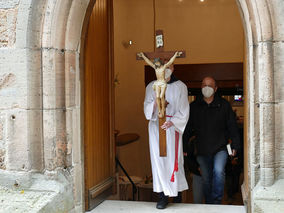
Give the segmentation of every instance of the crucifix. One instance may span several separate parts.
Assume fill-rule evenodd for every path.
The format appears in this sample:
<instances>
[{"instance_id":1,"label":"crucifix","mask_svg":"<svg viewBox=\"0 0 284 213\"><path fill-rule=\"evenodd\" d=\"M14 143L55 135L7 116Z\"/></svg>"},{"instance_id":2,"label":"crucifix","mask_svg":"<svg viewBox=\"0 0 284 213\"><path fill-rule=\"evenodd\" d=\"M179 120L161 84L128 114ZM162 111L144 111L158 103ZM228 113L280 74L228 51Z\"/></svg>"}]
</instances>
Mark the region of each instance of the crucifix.
<instances>
[{"instance_id":1,"label":"crucifix","mask_svg":"<svg viewBox=\"0 0 284 213\"><path fill-rule=\"evenodd\" d=\"M167 84L165 77L165 69L171 65L177 57L181 58L185 58L185 51L164 51L164 38L162 29L155 32L155 51L153 52L138 53L136 59L139 60L145 60L151 67L155 69L157 79L154 84L153 88L156 94L156 102L159 112L158 116L159 118L159 142L160 156L163 157L167 156L166 135L166 131L160 128L166 121L166 117L165 113L166 105L165 95ZM154 62L150 61L154 59ZM163 62L168 61L165 63Z\"/></svg>"}]
</instances>

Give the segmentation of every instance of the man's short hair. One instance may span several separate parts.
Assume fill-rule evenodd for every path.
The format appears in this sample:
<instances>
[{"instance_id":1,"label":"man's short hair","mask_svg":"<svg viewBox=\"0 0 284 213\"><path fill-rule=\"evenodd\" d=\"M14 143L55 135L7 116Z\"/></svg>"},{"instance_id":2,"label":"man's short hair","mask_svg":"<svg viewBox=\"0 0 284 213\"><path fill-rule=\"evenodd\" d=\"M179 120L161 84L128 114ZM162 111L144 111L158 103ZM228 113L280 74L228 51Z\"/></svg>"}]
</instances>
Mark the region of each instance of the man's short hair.
<instances>
[{"instance_id":1,"label":"man's short hair","mask_svg":"<svg viewBox=\"0 0 284 213\"><path fill-rule=\"evenodd\" d=\"M215 87L217 87L217 82L214 77L210 76L207 76L202 79L202 84L203 82L203 80L207 78L211 78L214 82L215 83Z\"/></svg>"}]
</instances>

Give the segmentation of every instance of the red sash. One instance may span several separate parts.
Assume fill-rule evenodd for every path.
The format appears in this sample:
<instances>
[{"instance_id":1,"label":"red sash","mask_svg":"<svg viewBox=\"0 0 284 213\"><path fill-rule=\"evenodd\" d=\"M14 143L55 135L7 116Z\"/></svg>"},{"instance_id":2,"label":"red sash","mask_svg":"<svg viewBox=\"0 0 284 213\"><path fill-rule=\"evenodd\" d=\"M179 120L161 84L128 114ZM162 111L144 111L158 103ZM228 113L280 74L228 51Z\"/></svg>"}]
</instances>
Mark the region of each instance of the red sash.
<instances>
[{"instance_id":1,"label":"red sash","mask_svg":"<svg viewBox=\"0 0 284 213\"><path fill-rule=\"evenodd\" d=\"M179 132L175 131L175 157L174 168L171 178L171 180L169 181L173 182L175 181L174 177L174 173L178 171L178 155L179 139ZM173 116L169 116L167 115L165 116L170 118Z\"/></svg>"}]
</instances>

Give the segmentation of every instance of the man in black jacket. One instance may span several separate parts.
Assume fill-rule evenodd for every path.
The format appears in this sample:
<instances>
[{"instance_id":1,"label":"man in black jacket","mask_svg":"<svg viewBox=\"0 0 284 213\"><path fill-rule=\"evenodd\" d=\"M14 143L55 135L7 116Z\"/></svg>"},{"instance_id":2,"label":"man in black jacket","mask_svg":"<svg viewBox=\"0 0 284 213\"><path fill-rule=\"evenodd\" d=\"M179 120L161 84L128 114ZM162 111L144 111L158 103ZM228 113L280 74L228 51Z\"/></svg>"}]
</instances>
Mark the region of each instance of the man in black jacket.
<instances>
[{"instance_id":1,"label":"man in black jacket","mask_svg":"<svg viewBox=\"0 0 284 213\"><path fill-rule=\"evenodd\" d=\"M202 91L203 97L199 98L190 105L190 117L184 132L184 141L187 142L192 135L196 135L197 160L200 166L202 177L204 190L205 202L208 204L220 204L224 193L225 173L225 166L227 161L228 155L226 146L228 142L228 139L231 139L232 155L234 156L239 148L239 135L235 115L229 102L215 94L217 90L216 81L211 77L205 77L202 82Z\"/></svg>"}]
</instances>

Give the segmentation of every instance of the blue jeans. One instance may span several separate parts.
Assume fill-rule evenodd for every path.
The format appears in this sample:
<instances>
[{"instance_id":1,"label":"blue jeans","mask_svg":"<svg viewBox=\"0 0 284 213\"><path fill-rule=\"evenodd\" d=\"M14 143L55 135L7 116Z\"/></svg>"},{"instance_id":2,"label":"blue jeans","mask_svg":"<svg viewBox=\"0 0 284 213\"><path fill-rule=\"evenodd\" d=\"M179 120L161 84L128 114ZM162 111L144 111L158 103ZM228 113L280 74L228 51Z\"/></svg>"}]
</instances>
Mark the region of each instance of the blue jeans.
<instances>
[{"instance_id":1,"label":"blue jeans","mask_svg":"<svg viewBox=\"0 0 284 213\"><path fill-rule=\"evenodd\" d=\"M203 185L204 189L205 203L210 204L221 204L224 192L225 174L225 166L227 161L228 155L226 150L222 150L211 156L197 156L197 160L200 166L201 171L202 175Z\"/></svg>"}]
</instances>

